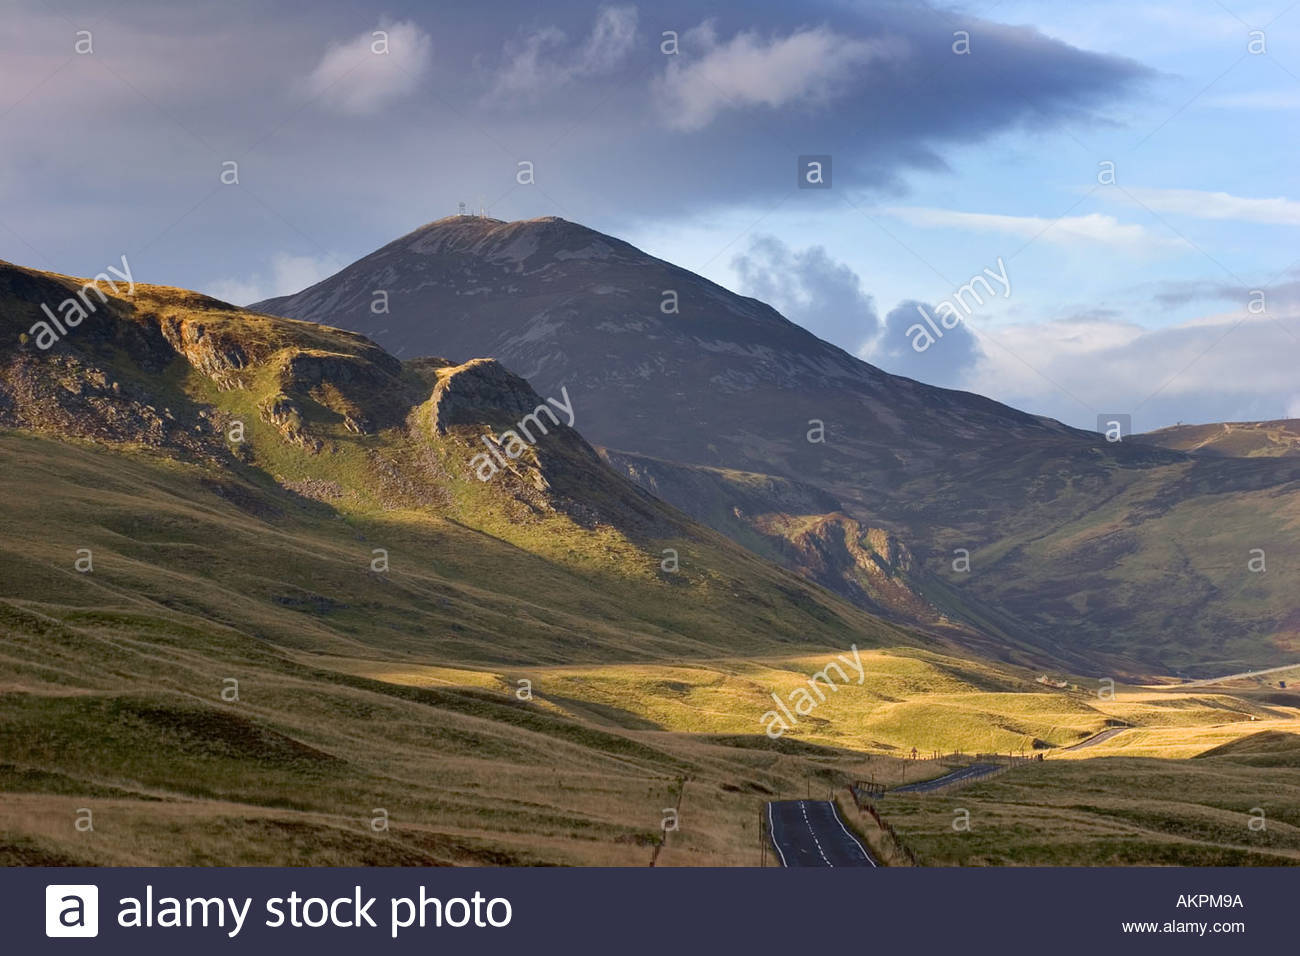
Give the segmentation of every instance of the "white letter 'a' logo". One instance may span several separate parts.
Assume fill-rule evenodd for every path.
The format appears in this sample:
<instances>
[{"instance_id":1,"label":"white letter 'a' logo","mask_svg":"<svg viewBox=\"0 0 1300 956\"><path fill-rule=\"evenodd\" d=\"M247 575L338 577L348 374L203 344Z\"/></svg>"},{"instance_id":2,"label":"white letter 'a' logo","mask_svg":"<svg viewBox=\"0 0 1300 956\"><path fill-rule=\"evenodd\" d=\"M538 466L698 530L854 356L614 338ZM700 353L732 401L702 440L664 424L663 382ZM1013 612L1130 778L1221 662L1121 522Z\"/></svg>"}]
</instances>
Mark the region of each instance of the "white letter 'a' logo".
<instances>
[{"instance_id":1,"label":"white letter 'a' logo","mask_svg":"<svg viewBox=\"0 0 1300 956\"><path fill-rule=\"evenodd\" d=\"M94 885L46 885L46 937L96 937L98 933L98 887Z\"/></svg>"}]
</instances>

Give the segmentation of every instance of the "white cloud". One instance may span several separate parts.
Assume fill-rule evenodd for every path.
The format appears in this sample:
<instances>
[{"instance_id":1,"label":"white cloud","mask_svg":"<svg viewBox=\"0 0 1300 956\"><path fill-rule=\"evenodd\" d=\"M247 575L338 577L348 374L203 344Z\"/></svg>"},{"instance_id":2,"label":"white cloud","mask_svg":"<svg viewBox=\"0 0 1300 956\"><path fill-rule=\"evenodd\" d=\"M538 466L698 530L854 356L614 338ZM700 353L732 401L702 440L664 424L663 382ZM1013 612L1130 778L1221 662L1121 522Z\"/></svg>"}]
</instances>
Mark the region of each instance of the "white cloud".
<instances>
[{"instance_id":1,"label":"white cloud","mask_svg":"<svg viewBox=\"0 0 1300 956\"><path fill-rule=\"evenodd\" d=\"M973 231L997 232L1061 243L1083 240L1115 246L1171 247L1184 245L1183 240L1160 236L1140 225L1122 223L1112 216L1094 213L1082 216L1069 216L1053 219L1043 217L974 213L926 207L891 207L882 211L911 224L926 227L951 227Z\"/></svg>"},{"instance_id":2,"label":"white cloud","mask_svg":"<svg viewBox=\"0 0 1300 956\"><path fill-rule=\"evenodd\" d=\"M1293 313L1274 318L1236 312L1203 317L1180 325L1152 329L1130 322L1090 316L979 329L983 357L967 379L970 389L1030 411L1048 414L1082 427L1094 427L1096 413L1133 413L1135 429L1143 431L1184 421L1269 419L1300 414L1300 395L1296 394L1295 369L1300 363L1300 324Z\"/></svg>"},{"instance_id":3,"label":"white cloud","mask_svg":"<svg viewBox=\"0 0 1300 956\"><path fill-rule=\"evenodd\" d=\"M556 27L547 27L528 35L521 40L507 43L502 67L489 94L489 99L533 98L543 92L561 87L579 78L608 74L617 68L631 51L635 41L638 13L634 6L607 6L599 9L590 34L581 48L566 56L558 52L565 42L566 34Z\"/></svg>"},{"instance_id":4,"label":"white cloud","mask_svg":"<svg viewBox=\"0 0 1300 956\"><path fill-rule=\"evenodd\" d=\"M365 114L374 112L393 100L415 91L432 65L432 39L413 22L404 21L393 24L381 24L373 31L366 31L341 44L332 44L305 82L306 91L331 108L346 114Z\"/></svg>"},{"instance_id":5,"label":"white cloud","mask_svg":"<svg viewBox=\"0 0 1300 956\"><path fill-rule=\"evenodd\" d=\"M638 15L635 6L601 7L591 34L578 58L578 69L581 74L598 74L608 72L616 67L630 51L634 42Z\"/></svg>"},{"instance_id":6,"label":"white cloud","mask_svg":"<svg viewBox=\"0 0 1300 956\"><path fill-rule=\"evenodd\" d=\"M1283 197L1263 198L1238 197L1227 193L1184 189L1142 188L1130 188L1126 191L1141 204L1157 212L1181 215L1201 219L1226 220L1289 225L1300 225L1300 203ZM1117 193L1114 197L1122 200L1125 193Z\"/></svg>"},{"instance_id":7,"label":"white cloud","mask_svg":"<svg viewBox=\"0 0 1300 956\"><path fill-rule=\"evenodd\" d=\"M864 40L842 36L823 26L799 30L788 36L764 40L753 31L739 33L725 44L718 44L712 23L708 21L685 35L682 53L671 60L664 75L655 82L660 107L670 126L691 131L705 126L727 108L780 107L795 103L824 103L832 98L856 68L900 51L900 41L885 39Z\"/></svg>"},{"instance_id":8,"label":"white cloud","mask_svg":"<svg viewBox=\"0 0 1300 956\"><path fill-rule=\"evenodd\" d=\"M338 261L332 256L317 258L279 253L272 257L270 273L242 279L232 278L214 280L206 284L200 291L219 299L241 306L273 297L295 293L320 281L338 270Z\"/></svg>"}]
</instances>

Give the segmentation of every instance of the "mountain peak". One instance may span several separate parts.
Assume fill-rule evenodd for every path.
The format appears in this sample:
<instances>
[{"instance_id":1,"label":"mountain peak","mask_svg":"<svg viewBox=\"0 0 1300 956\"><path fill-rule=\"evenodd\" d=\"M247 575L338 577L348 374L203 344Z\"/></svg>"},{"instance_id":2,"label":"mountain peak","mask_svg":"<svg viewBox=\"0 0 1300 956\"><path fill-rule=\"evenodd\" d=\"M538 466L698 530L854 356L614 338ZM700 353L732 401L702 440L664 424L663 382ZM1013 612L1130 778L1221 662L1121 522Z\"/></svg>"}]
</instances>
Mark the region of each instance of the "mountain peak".
<instances>
[{"instance_id":1,"label":"mountain peak","mask_svg":"<svg viewBox=\"0 0 1300 956\"><path fill-rule=\"evenodd\" d=\"M526 269L533 272L549 263L570 258L599 259L640 254L630 246L587 227L555 216L509 221L474 215L455 215L432 221L393 241L340 274L345 276L360 264L381 265L401 270L420 267L406 261L406 257L468 259L507 271L520 271L523 260L531 260ZM264 309L269 302L257 303L252 308Z\"/></svg>"},{"instance_id":2,"label":"mountain peak","mask_svg":"<svg viewBox=\"0 0 1300 956\"><path fill-rule=\"evenodd\" d=\"M458 231L485 234L504 230L513 233L533 231L567 231L593 235L604 235L589 227L557 216L546 216L515 220L504 220L478 214L457 214L436 219L418 227L397 241L414 236Z\"/></svg>"}]
</instances>

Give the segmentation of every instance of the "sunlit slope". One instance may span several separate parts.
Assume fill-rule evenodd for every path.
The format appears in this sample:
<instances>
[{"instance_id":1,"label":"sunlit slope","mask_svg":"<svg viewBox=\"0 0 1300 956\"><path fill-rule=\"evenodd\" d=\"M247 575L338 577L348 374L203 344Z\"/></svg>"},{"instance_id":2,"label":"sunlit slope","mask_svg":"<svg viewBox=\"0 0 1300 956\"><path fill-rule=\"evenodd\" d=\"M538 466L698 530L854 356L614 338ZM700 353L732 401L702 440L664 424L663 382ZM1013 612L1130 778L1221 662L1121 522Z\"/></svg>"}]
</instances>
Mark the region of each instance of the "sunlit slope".
<instances>
[{"instance_id":1,"label":"sunlit slope","mask_svg":"<svg viewBox=\"0 0 1300 956\"><path fill-rule=\"evenodd\" d=\"M187 626L169 618L121 612L67 612L59 619L0 601L5 650L0 665L0 862L11 864L375 864L648 863L663 815L689 778L682 806L694 818L670 846L678 862L746 863L753 843L745 829L765 795L792 790L810 777L835 772L842 759L831 753L819 763L664 737L652 743L578 723L504 694L414 690L336 675L286 660L255 637L209 625Z\"/></svg>"},{"instance_id":2,"label":"sunlit slope","mask_svg":"<svg viewBox=\"0 0 1300 956\"><path fill-rule=\"evenodd\" d=\"M397 361L357 334L247 312L183 290L140 285L132 297L115 298L48 353L16 342L39 303L71 294L77 281L7 266L1 269L0 424L56 439L85 438L117 453L14 439L12 482L37 486L50 474L63 477L34 501L20 488L12 503L32 503L11 527L13 539L36 546L38 558L15 570L16 595L39 598L52 580L95 603L111 592L171 593L222 620L225 613L298 620L295 631L326 632L325 647L364 626L372 642L443 639L451 658L571 661L800 645L835 646L905 637L700 526L615 475L562 418L487 482L475 476L486 436L499 437L545 400L494 362ZM97 548L94 577L74 574L75 548ZM214 606L240 593L254 597L247 608ZM327 540L306 547L296 536L323 530Z\"/></svg>"},{"instance_id":3,"label":"sunlit slope","mask_svg":"<svg viewBox=\"0 0 1300 956\"><path fill-rule=\"evenodd\" d=\"M848 748L882 756L939 753L1010 753L1076 759L1115 754L1185 758L1269 728L1296 729L1300 701L1280 705L1224 693L1106 687L1104 700L1093 687L1045 688L1026 672L905 647L768 658L531 668L526 673L539 706L610 728L734 736L774 730L781 740ZM512 689L526 672L512 669L463 669L356 658L311 657L312 663L404 686ZM1068 749L1105 730L1120 728L1122 733L1080 750ZM800 688L808 689L815 703L796 711ZM786 703L785 727L771 721Z\"/></svg>"},{"instance_id":4,"label":"sunlit slope","mask_svg":"<svg viewBox=\"0 0 1300 956\"><path fill-rule=\"evenodd\" d=\"M1159 446L1206 455L1229 457L1293 457L1300 454L1300 419L1286 419L1260 422L1232 422L1195 425L1177 425L1136 436L1136 440Z\"/></svg>"}]
</instances>

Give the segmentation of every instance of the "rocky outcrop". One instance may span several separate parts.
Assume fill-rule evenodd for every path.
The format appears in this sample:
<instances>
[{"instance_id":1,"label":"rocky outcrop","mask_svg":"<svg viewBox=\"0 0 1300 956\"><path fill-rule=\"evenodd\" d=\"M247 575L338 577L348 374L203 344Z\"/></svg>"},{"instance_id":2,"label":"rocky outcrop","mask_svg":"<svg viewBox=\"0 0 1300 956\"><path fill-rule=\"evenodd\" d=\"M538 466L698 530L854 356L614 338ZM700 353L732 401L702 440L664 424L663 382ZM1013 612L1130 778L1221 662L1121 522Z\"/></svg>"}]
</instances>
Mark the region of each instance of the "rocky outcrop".
<instances>
[{"instance_id":1,"label":"rocky outcrop","mask_svg":"<svg viewBox=\"0 0 1300 956\"><path fill-rule=\"evenodd\" d=\"M285 441L303 448L313 453L321 451L322 442L305 434L303 428L303 417L301 411L295 402L282 392L259 404L258 411L262 420L276 427Z\"/></svg>"},{"instance_id":2,"label":"rocky outcrop","mask_svg":"<svg viewBox=\"0 0 1300 956\"><path fill-rule=\"evenodd\" d=\"M66 330L51 347L44 348L25 331L44 317L43 305L56 309L80 290L83 281L0 263L0 424L41 429L97 440L176 448L218 457L240 454L242 441L227 442L223 415L194 397L181 362L215 384L220 391L255 390L259 417L275 427L285 441L315 453L323 448L325 432L340 424L351 434L368 434L387 426L401 426L409 410L427 394L421 386L405 381L402 363L356 333L257 315L187 290L140 285L108 295L85 320Z\"/></svg>"},{"instance_id":3,"label":"rocky outcrop","mask_svg":"<svg viewBox=\"0 0 1300 956\"><path fill-rule=\"evenodd\" d=\"M401 362L379 349L375 348L358 354L346 354L313 349L296 349L287 353L281 368L281 380L283 385L308 389L327 383L343 388L356 386L378 388L388 385L401 374Z\"/></svg>"},{"instance_id":4,"label":"rocky outcrop","mask_svg":"<svg viewBox=\"0 0 1300 956\"><path fill-rule=\"evenodd\" d=\"M914 586L915 559L903 542L895 535L882 529L865 527L846 514L837 512L824 515L800 516L772 513L753 517L753 526L777 541L784 563L804 576L855 601L859 605L912 624L936 624L943 616Z\"/></svg>"},{"instance_id":5,"label":"rocky outcrop","mask_svg":"<svg viewBox=\"0 0 1300 956\"><path fill-rule=\"evenodd\" d=\"M235 374L250 364L250 357L243 346L231 332L209 332L208 324L201 321L187 321L175 316L168 316L159 324L166 341L193 366L208 376L222 389L238 388L242 382Z\"/></svg>"},{"instance_id":6,"label":"rocky outcrop","mask_svg":"<svg viewBox=\"0 0 1300 956\"><path fill-rule=\"evenodd\" d=\"M212 432L207 423L179 405L176 412L141 391L132 383L124 384L107 371L68 354L49 354L38 359L28 354L19 354L0 364L0 425L49 431L96 441L130 443L159 447L170 445L197 451Z\"/></svg>"},{"instance_id":7,"label":"rocky outcrop","mask_svg":"<svg viewBox=\"0 0 1300 956\"><path fill-rule=\"evenodd\" d=\"M439 372L431 403L431 423L439 435L446 434L451 427L461 425L486 425L510 427L545 403L527 382L507 369L494 359L476 359L461 365L448 368Z\"/></svg>"},{"instance_id":8,"label":"rocky outcrop","mask_svg":"<svg viewBox=\"0 0 1300 956\"><path fill-rule=\"evenodd\" d=\"M616 470L650 492L738 542L864 607L910 624L933 624L942 616L919 592L917 562L899 536L883 529L864 526L845 513L833 495L811 485L776 476L687 465L604 448L601 455Z\"/></svg>"}]
</instances>

